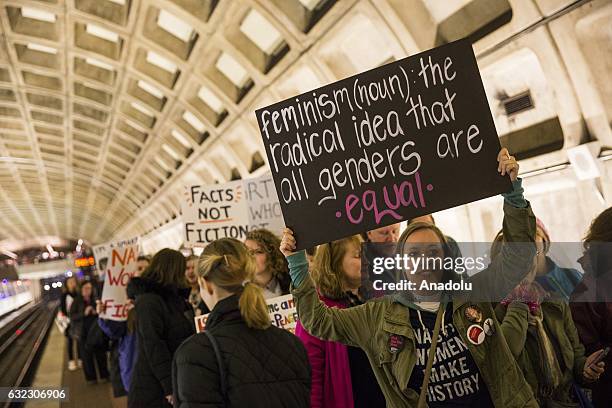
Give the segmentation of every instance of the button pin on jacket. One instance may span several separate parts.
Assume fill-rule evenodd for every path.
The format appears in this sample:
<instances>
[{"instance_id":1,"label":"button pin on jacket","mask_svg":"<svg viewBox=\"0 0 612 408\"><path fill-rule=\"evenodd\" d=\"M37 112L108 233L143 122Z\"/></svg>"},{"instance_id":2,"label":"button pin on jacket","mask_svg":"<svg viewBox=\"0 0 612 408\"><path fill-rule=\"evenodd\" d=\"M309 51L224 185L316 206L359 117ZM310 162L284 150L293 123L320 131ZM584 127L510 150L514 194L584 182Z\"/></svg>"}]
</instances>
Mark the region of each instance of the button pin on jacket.
<instances>
[{"instance_id":1,"label":"button pin on jacket","mask_svg":"<svg viewBox=\"0 0 612 408\"><path fill-rule=\"evenodd\" d=\"M489 318L487 318L484 322L483 327L484 331L487 336L491 336L495 335L496 331L493 319Z\"/></svg>"},{"instance_id":2,"label":"button pin on jacket","mask_svg":"<svg viewBox=\"0 0 612 408\"><path fill-rule=\"evenodd\" d=\"M486 336L484 330L481 326L477 324L472 324L467 330L467 337L470 342L475 345L479 345L483 343L485 339Z\"/></svg>"},{"instance_id":3,"label":"button pin on jacket","mask_svg":"<svg viewBox=\"0 0 612 408\"><path fill-rule=\"evenodd\" d=\"M480 323L482 320L482 312L480 308L478 306L474 305L469 305L465 310L464 312L466 319L472 323Z\"/></svg>"},{"instance_id":4,"label":"button pin on jacket","mask_svg":"<svg viewBox=\"0 0 612 408\"><path fill-rule=\"evenodd\" d=\"M402 350L404 346L405 340L403 336L395 334L391 334L393 335L390 335L388 343L389 343L389 351L393 354L394 354Z\"/></svg>"}]
</instances>

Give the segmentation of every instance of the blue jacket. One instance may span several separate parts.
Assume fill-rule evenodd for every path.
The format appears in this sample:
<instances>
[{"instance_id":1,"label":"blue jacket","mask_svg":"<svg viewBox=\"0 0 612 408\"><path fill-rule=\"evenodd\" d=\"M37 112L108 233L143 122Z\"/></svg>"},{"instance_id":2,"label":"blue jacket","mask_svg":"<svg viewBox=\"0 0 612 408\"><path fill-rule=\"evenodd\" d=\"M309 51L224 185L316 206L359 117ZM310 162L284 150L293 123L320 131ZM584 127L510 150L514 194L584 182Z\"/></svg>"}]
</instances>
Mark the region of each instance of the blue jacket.
<instances>
[{"instance_id":1,"label":"blue jacket","mask_svg":"<svg viewBox=\"0 0 612 408\"><path fill-rule=\"evenodd\" d=\"M546 259L548 271L545 275L536 277L536 281L548 292L556 299L568 301L575 288L582 280L582 273L572 268L564 268L559 266L551 259L547 257Z\"/></svg>"},{"instance_id":2,"label":"blue jacket","mask_svg":"<svg viewBox=\"0 0 612 408\"><path fill-rule=\"evenodd\" d=\"M132 370L135 364L137 356L137 340L136 333L128 333L126 321L116 321L99 318L98 323L103 332L110 338L114 340L118 340L119 365L121 378L125 390L129 390L131 380Z\"/></svg>"}]
</instances>

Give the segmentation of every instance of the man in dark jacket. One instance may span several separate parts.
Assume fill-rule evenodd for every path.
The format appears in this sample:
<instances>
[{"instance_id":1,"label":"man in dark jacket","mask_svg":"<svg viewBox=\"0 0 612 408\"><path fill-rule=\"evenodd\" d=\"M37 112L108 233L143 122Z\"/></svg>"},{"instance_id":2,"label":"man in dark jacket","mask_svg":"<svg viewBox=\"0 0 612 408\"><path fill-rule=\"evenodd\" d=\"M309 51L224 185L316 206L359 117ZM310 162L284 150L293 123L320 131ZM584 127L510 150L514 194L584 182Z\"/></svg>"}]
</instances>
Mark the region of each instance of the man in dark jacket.
<instances>
[{"instance_id":1,"label":"man in dark jacket","mask_svg":"<svg viewBox=\"0 0 612 408\"><path fill-rule=\"evenodd\" d=\"M220 383L220 374L215 353L210 341L205 333L199 333L186 340L177 351L173 364L173 379L175 408L214 406L262 408L289 407L296 408L309 406L310 396L310 368L304 347L298 338L286 331L273 327L263 330L249 328L241 316L238 304L239 296L233 295L218 302L206 322L206 330L213 335L219 347L226 377L226 386L227 399L225 403Z\"/></svg>"}]
</instances>

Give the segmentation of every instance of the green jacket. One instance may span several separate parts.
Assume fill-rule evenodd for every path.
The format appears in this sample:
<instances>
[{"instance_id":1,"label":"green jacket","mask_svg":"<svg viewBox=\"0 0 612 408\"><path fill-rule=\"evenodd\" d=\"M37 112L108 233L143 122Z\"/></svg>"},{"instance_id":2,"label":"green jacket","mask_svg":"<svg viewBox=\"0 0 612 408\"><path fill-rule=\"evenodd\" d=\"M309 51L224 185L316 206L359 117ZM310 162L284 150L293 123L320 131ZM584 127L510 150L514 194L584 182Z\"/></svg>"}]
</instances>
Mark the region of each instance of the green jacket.
<instances>
[{"instance_id":1,"label":"green jacket","mask_svg":"<svg viewBox=\"0 0 612 408\"><path fill-rule=\"evenodd\" d=\"M414 332L409 319L409 307L414 307L401 297L389 296L371 301L363 305L347 309L327 308L319 299L310 279L303 279L298 287L294 287L293 292L300 320L308 332L321 339L335 341L362 348L367 356L389 407L416 407L419 393L406 387L417 359ZM492 317L496 325L496 334L488 337L481 345L475 346L467 340L466 332L471 323L466 319L464 311L471 303L461 299L453 299L453 322L472 355L496 407L537 407L530 386L525 380L496 319L491 303L479 303L484 319ZM477 274L481 285L486 285L496 292L507 292L519 282L531 267L535 253L535 245L524 245L514 249L518 252L504 251L489 268ZM517 208L504 204L504 236L515 242L534 242L535 232L535 217L530 208ZM308 265L303 250L288 257L289 264L293 277L299 267L307 273ZM404 348L396 353L390 353L388 344L392 334L401 335L406 339Z\"/></svg>"},{"instance_id":2,"label":"green jacket","mask_svg":"<svg viewBox=\"0 0 612 408\"><path fill-rule=\"evenodd\" d=\"M557 352L561 357L559 364L563 374L561 384L554 392L551 399L563 403L569 403L573 401L572 394L572 383L575 379L579 384L585 382L582 373L586 361L585 350L579 339L576 327L573 322L569 306L567 303L560 301L542 302L541 309L543 316L544 327L554 345L558 347ZM515 302L506 307L500 304L496 306L495 311L507 341L526 379L536 396L539 384L538 376L540 355L538 351L537 340L532 336L528 334L528 307L517 307Z\"/></svg>"}]
</instances>

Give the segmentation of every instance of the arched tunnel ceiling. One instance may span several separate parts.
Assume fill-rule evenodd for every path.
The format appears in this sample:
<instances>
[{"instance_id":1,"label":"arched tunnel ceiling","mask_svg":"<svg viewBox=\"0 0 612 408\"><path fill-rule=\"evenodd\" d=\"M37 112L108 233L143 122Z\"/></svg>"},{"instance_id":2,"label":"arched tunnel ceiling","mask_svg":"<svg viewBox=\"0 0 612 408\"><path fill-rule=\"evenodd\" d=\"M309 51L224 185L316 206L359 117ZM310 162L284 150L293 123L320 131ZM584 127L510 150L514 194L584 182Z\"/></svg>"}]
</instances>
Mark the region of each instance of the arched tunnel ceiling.
<instances>
[{"instance_id":1,"label":"arched tunnel ceiling","mask_svg":"<svg viewBox=\"0 0 612 408\"><path fill-rule=\"evenodd\" d=\"M515 32L573 2L566 0L457 0L451 9L442 10L434 0L0 0L0 239L22 240L43 235L102 242L118 235L143 235L178 216L183 184L224 182L264 170L265 156L253 112L256 108L436 45L477 31L513 9L513 21L499 38L483 38L480 49L489 47ZM408 21L408 5L419 21ZM515 7L523 8L518 19Z\"/></svg>"}]
</instances>

